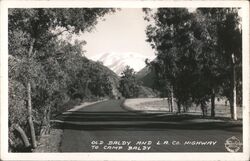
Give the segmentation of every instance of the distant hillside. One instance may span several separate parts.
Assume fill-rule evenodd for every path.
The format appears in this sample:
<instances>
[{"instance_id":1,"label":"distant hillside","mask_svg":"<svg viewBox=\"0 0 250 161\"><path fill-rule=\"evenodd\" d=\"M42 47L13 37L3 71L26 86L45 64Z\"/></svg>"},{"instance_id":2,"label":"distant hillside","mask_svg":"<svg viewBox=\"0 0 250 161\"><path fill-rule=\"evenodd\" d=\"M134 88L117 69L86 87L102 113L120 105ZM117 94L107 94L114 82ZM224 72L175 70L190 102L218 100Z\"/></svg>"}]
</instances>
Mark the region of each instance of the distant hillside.
<instances>
[{"instance_id":1,"label":"distant hillside","mask_svg":"<svg viewBox=\"0 0 250 161\"><path fill-rule=\"evenodd\" d=\"M151 88L143 86L140 86L139 92L139 96L137 97L142 98L153 98L158 96L159 95L158 91L154 90Z\"/></svg>"},{"instance_id":2,"label":"distant hillside","mask_svg":"<svg viewBox=\"0 0 250 161\"><path fill-rule=\"evenodd\" d=\"M142 85L139 90L139 97L157 97L159 91L153 90L153 85L154 81L155 73L145 66L145 61L146 57L139 55L141 54L130 53L118 55L114 53L106 53L97 56L93 58L91 58L93 63L95 63L99 64L101 68L110 75L110 78L112 83L113 91L113 95L116 97L122 96L121 95L118 89L119 85L119 81L120 79L119 74L122 72L126 65L128 65L132 68L134 68L137 73L136 74L136 79L142 83Z\"/></svg>"},{"instance_id":3,"label":"distant hillside","mask_svg":"<svg viewBox=\"0 0 250 161\"><path fill-rule=\"evenodd\" d=\"M159 96L159 92L158 91L154 89L154 82L156 78L155 71L150 69L147 65L146 67L145 67L136 73L136 79L142 83L142 88L140 90L140 96L138 97L157 97ZM156 59L152 60L155 61L155 60Z\"/></svg>"},{"instance_id":4,"label":"distant hillside","mask_svg":"<svg viewBox=\"0 0 250 161\"><path fill-rule=\"evenodd\" d=\"M153 88L155 76L155 72L150 70L149 67L144 67L143 69L136 73L136 76L137 80L142 82L142 85L150 88Z\"/></svg>"},{"instance_id":5,"label":"distant hillside","mask_svg":"<svg viewBox=\"0 0 250 161\"><path fill-rule=\"evenodd\" d=\"M136 73L136 77L138 80L144 78L142 77L146 77L144 76L148 74L151 72L149 68L150 67L145 66L145 67Z\"/></svg>"}]
</instances>

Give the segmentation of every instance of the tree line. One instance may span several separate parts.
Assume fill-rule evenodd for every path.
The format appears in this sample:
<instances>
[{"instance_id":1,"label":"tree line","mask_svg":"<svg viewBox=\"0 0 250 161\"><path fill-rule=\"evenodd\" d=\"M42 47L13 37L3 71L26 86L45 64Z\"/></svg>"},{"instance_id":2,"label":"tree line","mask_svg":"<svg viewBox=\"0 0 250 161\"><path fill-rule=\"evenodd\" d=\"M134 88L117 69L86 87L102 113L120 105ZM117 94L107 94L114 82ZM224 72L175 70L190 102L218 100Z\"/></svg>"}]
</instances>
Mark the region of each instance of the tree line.
<instances>
[{"instance_id":1,"label":"tree line","mask_svg":"<svg viewBox=\"0 0 250 161\"><path fill-rule=\"evenodd\" d=\"M150 22L146 29L147 40L155 50L157 58L153 61L149 62L147 59L146 63L156 72L155 88L161 91L164 97L168 97L172 105L173 97L176 100L179 113L181 109L186 110L194 103L200 106L204 116L207 114L207 104L211 102L211 116L215 117L215 97L224 97L229 100L231 115L232 118L237 119L235 109L236 103L240 106L242 103L242 37L241 20L239 14L239 8L197 8L195 12L191 12L186 8L159 8L156 10L145 8L145 20Z\"/></svg>"},{"instance_id":2,"label":"tree line","mask_svg":"<svg viewBox=\"0 0 250 161\"><path fill-rule=\"evenodd\" d=\"M29 151L37 146L37 138L41 135L48 134L50 129L50 120L54 113L62 112L66 108L74 103L72 100L81 99L92 97L103 97L112 95L112 83L109 77L109 73L104 69L100 63L93 62L84 57L82 47L86 42L75 41L73 44L66 40L71 38L58 39L59 36L66 32L70 35L91 31L97 23L100 18L109 13L115 12L115 9L103 8L82 8L77 9L69 8L65 9L43 8L17 9L8 9L8 19L9 61L8 65L9 89L9 151Z\"/></svg>"}]
</instances>

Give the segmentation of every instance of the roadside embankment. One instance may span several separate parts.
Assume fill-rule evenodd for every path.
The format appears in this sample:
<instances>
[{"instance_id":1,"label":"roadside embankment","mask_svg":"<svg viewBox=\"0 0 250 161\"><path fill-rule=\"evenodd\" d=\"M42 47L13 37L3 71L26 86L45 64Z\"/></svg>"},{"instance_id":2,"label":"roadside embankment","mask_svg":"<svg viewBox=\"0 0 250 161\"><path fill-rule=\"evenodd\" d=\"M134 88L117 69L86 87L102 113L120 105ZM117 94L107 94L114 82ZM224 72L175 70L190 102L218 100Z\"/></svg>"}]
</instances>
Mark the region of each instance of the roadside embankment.
<instances>
[{"instance_id":1,"label":"roadside embankment","mask_svg":"<svg viewBox=\"0 0 250 161\"><path fill-rule=\"evenodd\" d=\"M127 110L132 111L162 111L167 112L169 110L167 105L168 103L167 99L159 98L134 98L132 99L127 99L123 102L122 106Z\"/></svg>"},{"instance_id":2,"label":"roadside embankment","mask_svg":"<svg viewBox=\"0 0 250 161\"><path fill-rule=\"evenodd\" d=\"M122 105L124 109L131 111L142 112L169 112L169 106L167 98L135 98L131 99L126 99L123 103ZM215 103L215 111L216 117L226 118L230 118L231 117L230 108L228 104L225 104L225 100L221 99L220 101L216 100ZM181 114L198 115L202 115L202 112L200 107L194 104L191 104L190 108L189 106L186 112L183 112L183 108ZM237 107L237 114L239 119L242 119L242 107ZM209 102L207 105L207 116L211 116L211 106ZM173 112L176 113L177 111L177 106L176 102L174 102L173 107Z\"/></svg>"},{"instance_id":3,"label":"roadside embankment","mask_svg":"<svg viewBox=\"0 0 250 161\"><path fill-rule=\"evenodd\" d=\"M60 152L61 138L62 138L63 130L61 129L57 129L51 128L50 133L51 134L41 136L38 142L38 146L37 147L33 152Z\"/></svg>"},{"instance_id":4,"label":"roadside embankment","mask_svg":"<svg viewBox=\"0 0 250 161\"><path fill-rule=\"evenodd\" d=\"M226 126L236 126L234 125L241 126L242 124L242 114L239 114L242 112L242 108L239 108L238 112L239 120L235 121L236 120L231 120L230 113L230 108L220 102L216 101L215 109L216 115L214 118L210 117L210 106L208 103L208 112L207 116L203 117L202 112L199 106L193 105L187 110L189 111L179 113L175 112L177 111L176 102L174 105L174 110L173 112L169 112L169 106L168 101L165 97L165 99L161 98L134 98L132 99L127 99L123 101L122 107L127 110L130 111L146 113L157 113L158 118L159 117L166 117L165 121L169 122L170 121L183 124L203 123L221 123L225 125Z\"/></svg>"},{"instance_id":5,"label":"roadside embankment","mask_svg":"<svg viewBox=\"0 0 250 161\"><path fill-rule=\"evenodd\" d=\"M58 120L51 120L51 122L52 126L50 130L50 134L41 136L38 140L38 144L37 148L32 152L60 152L61 150L60 148L62 139L63 131L63 129L58 128L54 127L54 123ZM101 100L89 102L84 102L79 105L77 105L70 109L65 112L69 112L76 111L89 105L91 105L104 101L108 100L107 99L103 99Z\"/></svg>"}]
</instances>

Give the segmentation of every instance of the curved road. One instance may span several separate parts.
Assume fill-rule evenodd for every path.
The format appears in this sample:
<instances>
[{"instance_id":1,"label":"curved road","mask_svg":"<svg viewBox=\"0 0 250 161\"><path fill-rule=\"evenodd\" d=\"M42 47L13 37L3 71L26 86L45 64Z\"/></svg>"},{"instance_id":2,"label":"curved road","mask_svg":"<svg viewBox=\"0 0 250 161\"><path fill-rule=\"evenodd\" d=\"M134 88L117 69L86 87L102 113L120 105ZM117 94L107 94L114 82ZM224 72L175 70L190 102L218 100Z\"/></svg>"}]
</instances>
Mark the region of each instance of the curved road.
<instances>
[{"instance_id":1,"label":"curved road","mask_svg":"<svg viewBox=\"0 0 250 161\"><path fill-rule=\"evenodd\" d=\"M235 125L220 121L208 122L194 122L195 119L190 117L176 118L176 116L139 113L130 112L125 110L121 107L122 100L109 100L85 107L77 111L67 112L57 118L64 122L61 127L64 129L61 146L61 151L64 152L227 152L225 145L226 139L235 136L242 142L242 129L241 125ZM242 151L242 146L239 151Z\"/></svg>"}]
</instances>

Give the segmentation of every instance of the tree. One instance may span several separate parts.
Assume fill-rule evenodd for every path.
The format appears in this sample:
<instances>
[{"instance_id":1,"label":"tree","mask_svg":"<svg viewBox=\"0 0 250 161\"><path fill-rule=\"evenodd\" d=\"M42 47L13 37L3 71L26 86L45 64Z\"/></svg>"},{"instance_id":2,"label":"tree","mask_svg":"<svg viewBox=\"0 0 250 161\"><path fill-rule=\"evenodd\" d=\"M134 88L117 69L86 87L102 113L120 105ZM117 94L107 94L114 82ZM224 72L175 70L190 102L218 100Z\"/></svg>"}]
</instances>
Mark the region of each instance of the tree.
<instances>
[{"instance_id":1,"label":"tree","mask_svg":"<svg viewBox=\"0 0 250 161\"><path fill-rule=\"evenodd\" d=\"M110 96L111 96L112 90L111 82L109 76L109 74L103 69L99 67L103 66L98 62L96 63L92 63L91 66L89 73L89 74L91 81L89 84L89 88L92 92L95 95L99 97Z\"/></svg>"},{"instance_id":2,"label":"tree","mask_svg":"<svg viewBox=\"0 0 250 161\"><path fill-rule=\"evenodd\" d=\"M173 93L173 88L170 83L168 79L166 78L165 69L163 66L164 66L163 61L161 61L157 60L157 59L150 62L149 61L147 58L145 62L146 64L150 70L155 73L155 78L153 83L154 89L158 89L156 90L160 91L160 97L162 97L164 99L166 96L168 100L169 110L171 112L173 112L174 111L173 106L174 102Z\"/></svg>"},{"instance_id":3,"label":"tree","mask_svg":"<svg viewBox=\"0 0 250 161\"><path fill-rule=\"evenodd\" d=\"M185 111L190 103L190 85L192 82L192 73L195 68L195 64L192 63L193 52L191 51L192 39L192 35L190 30L191 26L192 15L184 8L158 8L155 14L148 16L147 20L153 19L154 25L148 25L146 33L149 39L146 41L150 42L152 47L156 50L158 65L161 70L157 70L160 73L162 82L165 82L165 84L169 84L172 89L174 96L177 100L178 112L181 112L181 105L184 105L184 109Z\"/></svg>"},{"instance_id":4,"label":"tree","mask_svg":"<svg viewBox=\"0 0 250 161\"><path fill-rule=\"evenodd\" d=\"M136 80L135 73L133 69L128 66L127 65L122 73L121 79L119 85L119 90L123 96L127 98L131 98L138 97L139 93L139 85L137 81Z\"/></svg>"},{"instance_id":5,"label":"tree","mask_svg":"<svg viewBox=\"0 0 250 161\"><path fill-rule=\"evenodd\" d=\"M205 17L200 13L199 9L194 13L194 19L192 25L192 29L194 33L194 41L198 50L196 50L195 62L196 62L195 80L199 80L193 83L193 87L192 98L196 104L200 104L204 116L206 113L206 105L210 98L211 106L211 117L215 117L215 96L220 92L221 86L221 78L222 76L220 72L221 68L219 59L219 55L216 51L217 31L215 27L210 25L214 19L209 19Z\"/></svg>"},{"instance_id":6,"label":"tree","mask_svg":"<svg viewBox=\"0 0 250 161\"><path fill-rule=\"evenodd\" d=\"M195 13L189 13L187 9L183 8L159 8L156 12L151 14L149 9L143 9L147 15L145 19L154 22L149 25L146 32L148 39L147 41L151 43L152 48L156 49L157 59L157 63L153 62L151 65L158 66L160 75L159 79L166 85L169 84L173 87L174 97L177 99L178 111L181 112L180 105L184 106L184 110L193 102L201 106L204 116L206 113L206 105L209 100L211 101L211 116L215 117L215 96L218 95L226 96L230 101L232 117L233 119L233 106L236 92L240 93L241 76L240 75L235 78L235 72L241 74L241 31L239 27L239 23L238 10L235 8L215 8L211 9L207 8L199 8ZM232 59L232 55L235 57L234 62ZM233 87L238 87L238 90Z\"/></svg>"},{"instance_id":7,"label":"tree","mask_svg":"<svg viewBox=\"0 0 250 161\"><path fill-rule=\"evenodd\" d=\"M237 100L241 100L242 95L241 94L242 89L241 85L242 79L242 47L242 38L240 22L240 18L238 14L238 8L215 8L211 9L205 8L199 8L198 11L200 15L204 16L207 22L207 30L211 32L209 33L214 41L213 43L214 51L216 55L216 59L217 64L216 65L220 76L218 85L219 84L222 90L221 95L227 97L230 103L231 119L237 119L236 112L236 90L238 96Z\"/></svg>"},{"instance_id":8,"label":"tree","mask_svg":"<svg viewBox=\"0 0 250 161\"><path fill-rule=\"evenodd\" d=\"M25 100L27 100L27 112L28 122L30 129L32 143L32 147L36 148L36 138L34 124L34 114L36 107L34 108L34 101L35 95L33 93L45 96L46 97L51 96L41 91L47 91L50 87L54 88L56 84L52 84L49 88L48 86L43 87L40 85L48 85L46 81L54 81L46 77L50 70L45 69L44 62L41 62L41 59L45 58L48 53L48 45L56 46L52 41L59 35L66 31L72 33L77 33L91 30L98 21L97 20L104 15L115 9L101 8L75 9L70 8L66 9L52 9L33 8L31 9L9 9L9 15L8 19L9 27L9 54L15 59L20 62L20 72L17 78L23 85L26 89L26 95ZM42 111L47 115L48 115L51 106L45 106ZM46 66L48 67L56 61L53 57L46 62L51 61L50 65ZM57 27L62 27L62 30L58 32L53 32ZM44 82L39 85L39 81ZM46 78L41 80L40 77ZM45 54L43 57L42 54ZM37 89L41 90L36 91Z\"/></svg>"}]
</instances>

